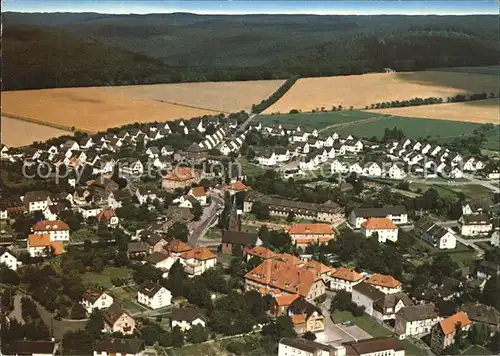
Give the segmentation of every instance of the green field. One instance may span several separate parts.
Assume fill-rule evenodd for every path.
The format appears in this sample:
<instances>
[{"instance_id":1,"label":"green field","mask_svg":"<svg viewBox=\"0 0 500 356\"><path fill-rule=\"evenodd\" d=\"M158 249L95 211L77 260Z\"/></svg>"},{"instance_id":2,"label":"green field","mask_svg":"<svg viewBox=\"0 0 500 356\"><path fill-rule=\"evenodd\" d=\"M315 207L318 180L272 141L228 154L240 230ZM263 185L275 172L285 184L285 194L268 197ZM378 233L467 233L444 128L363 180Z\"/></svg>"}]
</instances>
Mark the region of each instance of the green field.
<instances>
[{"instance_id":1,"label":"green field","mask_svg":"<svg viewBox=\"0 0 500 356\"><path fill-rule=\"evenodd\" d=\"M217 342L208 342L210 343L198 344L185 346L181 348L171 348L167 350L168 355L175 356L190 356L194 355L215 356L222 354L222 346Z\"/></svg>"},{"instance_id":2,"label":"green field","mask_svg":"<svg viewBox=\"0 0 500 356\"><path fill-rule=\"evenodd\" d=\"M271 124L275 123L286 124L294 124L299 125L303 128L320 129L333 125L338 125L349 124L361 120L365 120L373 117L382 116L382 115L360 111L338 111L336 112L327 112L305 113L292 114L274 115L266 115L258 116L256 119L264 124Z\"/></svg>"},{"instance_id":3,"label":"green field","mask_svg":"<svg viewBox=\"0 0 500 356\"><path fill-rule=\"evenodd\" d=\"M368 138L375 136L379 139L383 137L385 129L390 128L397 127L403 131L410 139L441 138L449 138L458 137L469 134L476 128L480 127L482 124L442 120L401 117L388 117L380 116L380 120L374 120L367 122L354 123L350 125L337 128L333 128L325 131L325 133L331 133L336 132L344 137L351 134L361 138L365 137Z\"/></svg>"},{"instance_id":4,"label":"green field","mask_svg":"<svg viewBox=\"0 0 500 356\"><path fill-rule=\"evenodd\" d=\"M107 267L99 274L91 272L87 272L83 274L82 278L85 285L96 285L108 289L113 287L111 280L115 278L128 279L132 272L132 270L127 268Z\"/></svg>"},{"instance_id":5,"label":"green field","mask_svg":"<svg viewBox=\"0 0 500 356\"><path fill-rule=\"evenodd\" d=\"M496 65L497 66L492 66L460 67L439 68L435 70L441 71L452 72L466 73L481 74L488 74L499 75L500 73L500 66Z\"/></svg>"}]
</instances>

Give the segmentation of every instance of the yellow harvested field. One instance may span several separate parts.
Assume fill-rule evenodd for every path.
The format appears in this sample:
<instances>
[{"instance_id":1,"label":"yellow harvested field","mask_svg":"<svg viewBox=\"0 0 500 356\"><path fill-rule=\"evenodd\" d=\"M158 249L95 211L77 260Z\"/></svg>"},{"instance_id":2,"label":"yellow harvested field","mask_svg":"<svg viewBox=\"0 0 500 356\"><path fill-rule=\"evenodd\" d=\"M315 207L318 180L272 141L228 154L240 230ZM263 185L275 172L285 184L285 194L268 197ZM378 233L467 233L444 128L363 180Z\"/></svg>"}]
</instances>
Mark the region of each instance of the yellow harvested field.
<instances>
[{"instance_id":1,"label":"yellow harvested field","mask_svg":"<svg viewBox=\"0 0 500 356\"><path fill-rule=\"evenodd\" d=\"M485 100L458 103L450 103L422 106L395 108L368 110L367 111L376 113L407 117L413 117L435 119L467 122L500 124L499 109L498 99L489 99Z\"/></svg>"},{"instance_id":2,"label":"yellow harvested field","mask_svg":"<svg viewBox=\"0 0 500 356\"><path fill-rule=\"evenodd\" d=\"M71 135L72 132L62 130L43 125L2 116L1 119L1 142L10 147L20 147L29 145L36 141L45 141L51 138L66 135Z\"/></svg>"},{"instance_id":3,"label":"yellow harvested field","mask_svg":"<svg viewBox=\"0 0 500 356\"><path fill-rule=\"evenodd\" d=\"M417 97L440 97L445 98L459 94L469 93L498 92L498 79L497 75L431 71L422 72L386 73L299 79L283 97L265 111L266 114L277 113L287 113L294 108L305 112L319 109L323 107L327 110L331 110L333 106L341 105L345 108L352 106L357 109L362 109L378 102L384 102L396 100L405 100Z\"/></svg>"},{"instance_id":4,"label":"yellow harvested field","mask_svg":"<svg viewBox=\"0 0 500 356\"><path fill-rule=\"evenodd\" d=\"M283 84L284 80L260 80L258 81L222 82L213 82L166 84L139 85L127 86L103 87L97 88L109 93L128 97L148 99L171 103L206 109L215 110L228 113L249 109L255 104L259 103L271 95Z\"/></svg>"},{"instance_id":5,"label":"yellow harvested field","mask_svg":"<svg viewBox=\"0 0 500 356\"><path fill-rule=\"evenodd\" d=\"M204 110L150 100L115 95L96 88L63 88L56 89L13 91L2 92L2 112L10 116L26 118L34 122L47 124L63 129L74 127L78 130L93 132L104 130L108 128L136 122L168 121L183 118L187 119L208 114L216 114L220 111Z\"/></svg>"}]
</instances>

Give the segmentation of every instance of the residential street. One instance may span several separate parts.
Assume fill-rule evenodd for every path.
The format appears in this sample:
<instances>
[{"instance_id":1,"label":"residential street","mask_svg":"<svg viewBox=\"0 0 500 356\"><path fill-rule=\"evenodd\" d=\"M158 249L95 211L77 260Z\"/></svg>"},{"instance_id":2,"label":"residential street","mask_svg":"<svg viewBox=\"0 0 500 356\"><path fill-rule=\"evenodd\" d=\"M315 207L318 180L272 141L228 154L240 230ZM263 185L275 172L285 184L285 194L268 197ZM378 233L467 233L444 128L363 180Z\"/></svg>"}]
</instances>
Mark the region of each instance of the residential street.
<instances>
[{"instance_id":1,"label":"residential street","mask_svg":"<svg viewBox=\"0 0 500 356\"><path fill-rule=\"evenodd\" d=\"M209 206L204 208L202 218L201 216L200 221L196 222L196 226L194 228L193 233L189 236L188 243L193 246L200 244L207 245L206 241L203 238L209 228L214 222L217 218L224 206L224 201L217 195L211 194L212 202Z\"/></svg>"}]
</instances>

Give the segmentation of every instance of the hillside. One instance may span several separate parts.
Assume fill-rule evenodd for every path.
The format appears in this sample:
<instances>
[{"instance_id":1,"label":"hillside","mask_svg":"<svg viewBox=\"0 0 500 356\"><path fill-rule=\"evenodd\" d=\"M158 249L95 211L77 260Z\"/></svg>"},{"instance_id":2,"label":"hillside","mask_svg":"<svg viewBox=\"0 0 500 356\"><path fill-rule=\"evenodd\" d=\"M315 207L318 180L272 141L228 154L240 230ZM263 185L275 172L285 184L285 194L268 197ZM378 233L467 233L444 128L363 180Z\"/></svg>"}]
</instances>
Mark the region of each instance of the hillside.
<instances>
[{"instance_id":1,"label":"hillside","mask_svg":"<svg viewBox=\"0 0 500 356\"><path fill-rule=\"evenodd\" d=\"M94 49L93 55L83 59L90 68L99 68L103 58L110 58L107 62L115 61L115 65L111 65L98 74L91 70L79 85L105 85L99 74L112 77L115 84L247 80L287 78L294 74L308 77L379 72L388 66L402 72L439 67L497 65L500 52L498 45L498 19L494 16L325 16L303 15L199 15L179 13L174 14L128 15L75 14L62 13L38 14L4 13L4 60L7 74L23 70L24 62L17 64L17 56L36 57L36 66L30 63L31 72L36 78L43 77L45 68L53 66L60 61L64 71L58 76L57 86L75 86L74 81L67 71L75 59L74 49L65 54L59 41L61 31L67 36L76 37ZM4 84L7 89L47 87L53 84L24 77L14 81L7 77ZM17 34L20 25L29 26L33 34L20 41ZM136 69L133 54L145 55L139 59L142 69ZM33 46L32 36L37 40L38 46ZM59 49L56 53L48 49ZM43 35L37 34L41 28Z\"/></svg>"}]
</instances>

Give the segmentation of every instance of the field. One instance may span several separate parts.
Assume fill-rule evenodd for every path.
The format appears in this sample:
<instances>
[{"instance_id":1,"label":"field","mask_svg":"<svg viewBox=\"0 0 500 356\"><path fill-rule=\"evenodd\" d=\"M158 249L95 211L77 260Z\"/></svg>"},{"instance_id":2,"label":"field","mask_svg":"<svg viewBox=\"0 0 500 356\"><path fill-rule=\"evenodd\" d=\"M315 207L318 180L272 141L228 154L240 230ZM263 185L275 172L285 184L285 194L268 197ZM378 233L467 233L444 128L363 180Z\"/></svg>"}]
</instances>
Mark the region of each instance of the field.
<instances>
[{"instance_id":1,"label":"field","mask_svg":"<svg viewBox=\"0 0 500 356\"><path fill-rule=\"evenodd\" d=\"M464 351L463 350L462 355L490 355L492 354L489 350L484 348L484 347L477 345L472 345Z\"/></svg>"},{"instance_id":2,"label":"field","mask_svg":"<svg viewBox=\"0 0 500 356\"><path fill-rule=\"evenodd\" d=\"M370 112L384 114L389 114L399 116L413 117L464 122L487 123L500 124L498 113L498 99L489 99L485 100L473 101L458 103L450 103L409 107L393 108L385 109L367 110Z\"/></svg>"},{"instance_id":3,"label":"field","mask_svg":"<svg viewBox=\"0 0 500 356\"><path fill-rule=\"evenodd\" d=\"M487 74L489 74L500 75L500 66L496 65L497 66L487 66L473 67L475 66L469 67L459 67L441 68L435 70L437 71L457 72L464 73Z\"/></svg>"},{"instance_id":4,"label":"field","mask_svg":"<svg viewBox=\"0 0 500 356\"><path fill-rule=\"evenodd\" d=\"M261 80L259 81L225 82L213 82L170 84L136 85L128 86L99 87L98 89L111 94L134 98L146 99L204 109L224 112L228 113L251 109L252 105L260 102L268 97L278 89L284 80Z\"/></svg>"},{"instance_id":5,"label":"field","mask_svg":"<svg viewBox=\"0 0 500 356\"><path fill-rule=\"evenodd\" d=\"M299 79L296 83L280 100L265 111L266 114L275 113L287 113L292 109L299 109L303 111L310 111L324 107L329 110L334 106L342 105L345 109L350 106L361 109L376 103L397 100L405 100L417 97L441 97L445 98L459 94L467 93L498 92L498 77L494 75L465 73L423 71L425 72L411 72L388 74L384 73L344 76L309 78Z\"/></svg>"},{"instance_id":6,"label":"field","mask_svg":"<svg viewBox=\"0 0 500 356\"><path fill-rule=\"evenodd\" d=\"M214 114L220 111L205 110L150 100L133 98L111 94L96 88L66 88L62 89L14 91L2 92L2 111L9 116L21 117L36 123L40 123L63 129L69 129L73 126L77 130L93 132L130 123L139 122L167 121L182 118L190 118L207 114Z\"/></svg>"},{"instance_id":7,"label":"field","mask_svg":"<svg viewBox=\"0 0 500 356\"><path fill-rule=\"evenodd\" d=\"M426 119L403 117L389 117L380 115L378 119L374 119L369 121L362 121L341 127L335 127L324 132L331 133L336 132L340 135L346 136L351 134L361 138L364 137L369 138L375 136L379 138L383 137L386 128L399 127L410 139L437 138L450 138L462 136L472 132L476 128L480 127L481 124L466 122Z\"/></svg>"},{"instance_id":8,"label":"field","mask_svg":"<svg viewBox=\"0 0 500 356\"><path fill-rule=\"evenodd\" d=\"M114 277L115 278L127 279L131 274L132 270L125 268L110 267L106 267L101 273L97 274L98 273L88 272L84 273L82 277L84 284L89 285L97 285L107 289L114 287L111 281Z\"/></svg>"},{"instance_id":9,"label":"field","mask_svg":"<svg viewBox=\"0 0 500 356\"><path fill-rule=\"evenodd\" d=\"M10 147L17 147L29 145L35 141L44 141L54 137L71 134L71 132L22 120L14 119L3 116L1 118L1 142Z\"/></svg>"},{"instance_id":10,"label":"field","mask_svg":"<svg viewBox=\"0 0 500 356\"><path fill-rule=\"evenodd\" d=\"M257 120L265 124L271 124L275 123L286 124L294 124L299 125L303 128L323 129L333 125L347 125L354 122L380 116L362 111L338 111L336 112L327 112L305 113L292 114L272 115L266 115L258 116Z\"/></svg>"},{"instance_id":11,"label":"field","mask_svg":"<svg viewBox=\"0 0 500 356\"><path fill-rule=\"evenodd\" d=\"M167 350L168 355L175 356L185 356L198 355L211 356L224 355L228 353L224 352L222 346L217 342L208 342L210 343L197 344L181 347L183 348L171 348Z\"/></svg>"}]
</instances>

